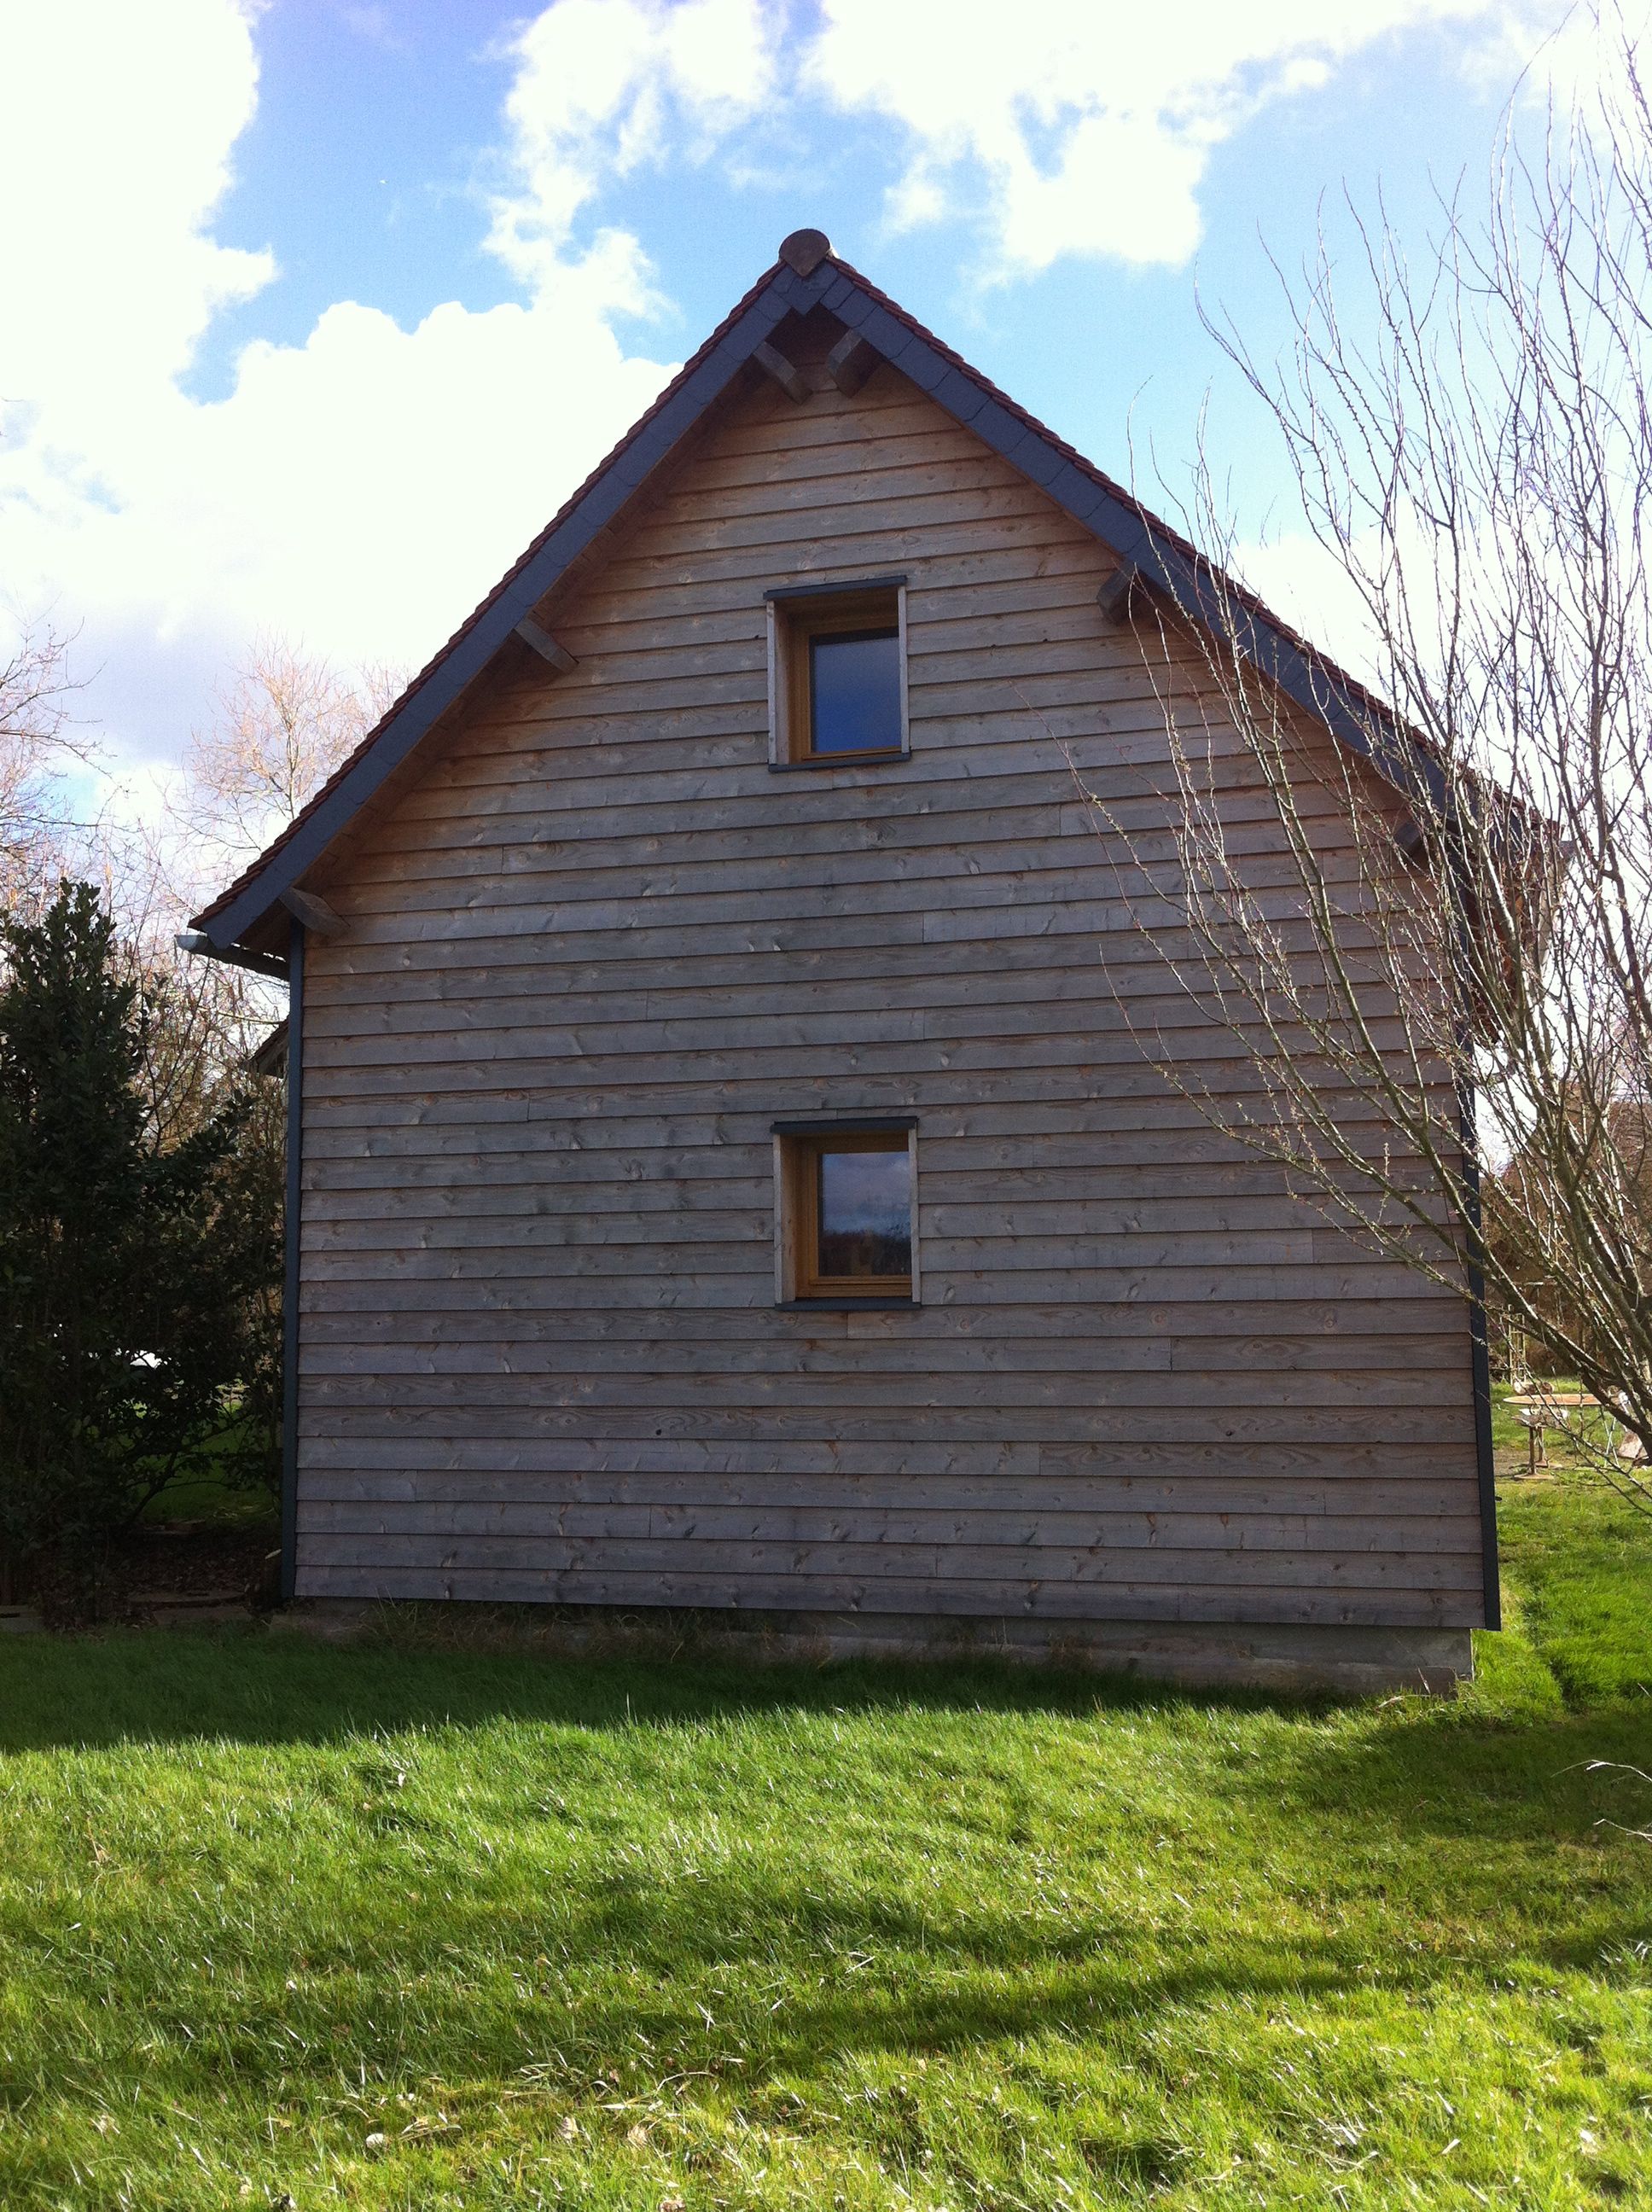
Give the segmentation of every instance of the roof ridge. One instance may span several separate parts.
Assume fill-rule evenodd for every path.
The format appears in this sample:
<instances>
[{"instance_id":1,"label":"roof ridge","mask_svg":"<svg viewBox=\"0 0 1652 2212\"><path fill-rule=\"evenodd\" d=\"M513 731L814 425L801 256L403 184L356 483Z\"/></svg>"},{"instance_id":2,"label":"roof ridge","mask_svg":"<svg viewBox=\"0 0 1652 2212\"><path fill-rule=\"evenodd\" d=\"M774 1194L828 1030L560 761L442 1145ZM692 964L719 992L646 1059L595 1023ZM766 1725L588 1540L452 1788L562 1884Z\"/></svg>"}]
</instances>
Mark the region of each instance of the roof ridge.
<instances>
[{"instance_id":1,"label":"roof ridge","mask_svg":"<svg viewBox=\"0 0 1652 2212\"><path fill-rule=\"evenodd\" d=\"M782 248L780 255L744 293L623 436L570 494L491 589L422 668L356 747L321 784L295 817L245 869L194 917L191 927L203 928L237 902L282 853L306 831L327 804L550 543L668 410L738 325L773 291L784 304L772 313L771 328L790 312L805 312L818 304L832 313L831 295L847 284L879 315L888 317L981 397L983 409L996 408L1038 442L1043 452L1084 480L1144 532L1151 560L1171 574L1170 589L1176 593L1174 570L1184 568L1197 600L1206 584L1214 588L1219 607L1230 603L1242 609L1276 644L1285 647L1287 668L1270 671L1302 701L1300 683L1309 680L1313 696L1305 701L1339 729L1339 702L1350 702L1359 709L1358 717L1342 708L1340 735L1364 750L1374 749L1359 718L1371 715L1383 731L1397 732L1430 760L1430 750L1419 734L1405 725L1393 707L1323 653L1187 538L976 368L844 258L827 248L802 277ZM623 502L645 482L658 461L650 461L629 488L622 485ZM1013 452L1007 456L1044 489L1050 484ZM1287 666L1294 655L1307 673L1301 678ZM1322 681L1334 696L1322 699L1313 687ZM1108 533L1091 519L1086 524L1106 543ZM412 732L407 750L425 734L422 728ZM967 428L972 419L948 407ZM317 849L320 851L337 831L328 831ZM431 711L432 721L449 702L443 701ZM900 373L900 351L890 361ZM929 388L920 374L919 388Z\"/></svg>"}]
</instances>

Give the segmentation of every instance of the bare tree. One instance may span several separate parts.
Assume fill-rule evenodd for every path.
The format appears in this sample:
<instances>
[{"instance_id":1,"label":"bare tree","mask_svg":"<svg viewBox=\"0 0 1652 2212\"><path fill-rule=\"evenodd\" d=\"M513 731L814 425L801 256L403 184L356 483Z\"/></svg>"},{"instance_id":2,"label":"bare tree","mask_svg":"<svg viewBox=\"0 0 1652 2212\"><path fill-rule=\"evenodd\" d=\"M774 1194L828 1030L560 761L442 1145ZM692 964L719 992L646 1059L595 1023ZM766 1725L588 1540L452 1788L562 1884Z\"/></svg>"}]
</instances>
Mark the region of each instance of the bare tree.
<instances>
[{"instance_id":1,"label":"bare tree","mask_svg":"<svg viewBox=\"0 0 1652 2212\"><path fill-rule=\"evenodd\" d=\"M1134 629L1164 708L1171 774L1146 810L1107 802L1098 815L1143 923L1250 1076L1244 1084L1206 1082L1159 1018L1125 1012L1155 1064L1214 1126L1283 1166L1294 1188L1369 1245L1468 1297L1484 1282L1510 1322L1606 1409L1579 1442L1619 1488L1652 1508L1652 611L1646 540L1652 470L1652 118L1628 40L1603 46L1602 90L1528 152L1511 116L1488 218L1444 209L1442 241L1416 265L1385 221L1362 224L1347 290L1327 249L1285 287L1297 335L1284 362L1261 366L1230 326L1211 327L1283 434L1309 530L1359 614L1364 686L1305 656L1341 745L1286 696L1260 642L1257 604L1233 579L1236 541L1210 468L1199 470L1188 528L1210 553L1187 586L1136 596Z\"/></svg>"},{"instance_id":2,"label":"bare tree","mask_svg":"<svg viewBox=\"0 0 1652 2212\"><path fill-rule=\"evenodd\" d=\"M380 719L404 686L400 672L377 665L347 673L280 636L259 635L217 696L217 713L210 726L193 735L166 816L142 866L134 856L125 868L126 937L170 1012L169 1055L154 1067L156 1112L192 1113L204 1072L237 1063L279 1016L279 989L238 968L204 959L175 962L172 934L203 897L220 889L286 827Z\"/></svg>"},{"instance_id":3,"label":"bare tree","mask_svg":"<svg viewBox=\"0 0 1652 2212\"><path fill-rule=\"evenodd\" d=\"M217 697L218 714L210 728L192 737L175 806L177 824L188 840L192 870L209 888L216 888L278 835L380 718L404 685L399 671L374 665L348 674L281 637L258 636Z\"/></svg>"},{"instance_id":4,"label":"bare tree","mask_svg":"<svg viewBox=\"0 0 1652 2212\"><path fill-rule=\"evenodd\" d=\"M68 725L68 701L75 688L67 665L68 641L47 623L22 623L7 656L0 660L0 915L40 890L63 864L69 844L79 824L64 787L64 772L74 766L91 764L91 749Z\"/></svg>"},{"instance_id":5,"label":"bare tree","mask_svg":"<svg viewBox=\"0 0 1652 2212\"><path fill-rule=\"evenodd\" d=\"M184 900L170 881L158 840L111 804L92 807L69 781L76 768L102 775L106 764L94 741L69 720L70 700L79 687L68 668L69 640L44 620L18 625L15 645L0 669L0 915L42 907L63 878L90 882L118 927L112 955L124 980L137 987L145 1008L139 1079L147 1121L161 1147L167 1150L203 1126L218 1103L221 1079L243 1056L246 1040L269 1023L269 1009L253 1005L240 977L178 960L173 944Z\"/></svg>"}]
</instances>

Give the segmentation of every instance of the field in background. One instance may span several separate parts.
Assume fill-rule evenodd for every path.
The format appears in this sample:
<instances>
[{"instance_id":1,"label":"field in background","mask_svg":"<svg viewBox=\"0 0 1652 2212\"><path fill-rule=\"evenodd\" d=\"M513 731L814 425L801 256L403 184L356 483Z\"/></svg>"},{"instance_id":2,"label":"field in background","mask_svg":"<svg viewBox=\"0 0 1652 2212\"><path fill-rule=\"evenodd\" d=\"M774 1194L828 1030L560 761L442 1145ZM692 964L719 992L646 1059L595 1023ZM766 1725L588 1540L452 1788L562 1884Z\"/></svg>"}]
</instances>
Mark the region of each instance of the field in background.
<instances>
[{"instance_id":1,"label":"field in background","mask_svg":"<svg viewBox=\"0 0 1652 2212\"><path fill-rule=\"evenodd\" d=\"M1345 1709L1206 1699L1001 1671L572 1664L405 1636L340 1650L258 1630L0 1643L0 2198L9 2208L437 2207L889 2207L1038 2212L1058 2207L1555 2207L1652 2202L1652 1788L1600 1759L1652 1769L1652 1524L1567 1480L1504 1486L1513 1632L1481 1640L1481 1678L1455 1705L1409 1698Z\"/></svg>"}]
</instances>

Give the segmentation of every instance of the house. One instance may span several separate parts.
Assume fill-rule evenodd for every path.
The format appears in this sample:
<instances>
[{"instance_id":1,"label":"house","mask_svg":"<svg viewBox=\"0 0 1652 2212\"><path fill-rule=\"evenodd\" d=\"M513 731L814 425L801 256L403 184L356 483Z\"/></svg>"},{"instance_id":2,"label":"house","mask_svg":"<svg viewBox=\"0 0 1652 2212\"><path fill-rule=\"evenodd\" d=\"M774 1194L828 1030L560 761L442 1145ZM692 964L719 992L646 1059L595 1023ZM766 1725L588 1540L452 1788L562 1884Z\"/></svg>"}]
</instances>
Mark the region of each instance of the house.
<instances>
[{"instance_id":1,"label":"house","mask_svg":"<svg viewBox=\"0 0 1652 2212\"><path fill-rule=\"evenodd\" d=\"M1226 1146L1149 1063L1121 1019L1114 982L1144 951L1075 774L1115 783L1167 742L1132 620L1132 586L1193 604L1198 574L1184 544L804 230L284 835L196 921L197 946L288 977L291 994L286 1585L303 1598L447 1599L728 1609L834 1647L1053 1650L1192 1678L1447 1683L1469 1668L1469 1631L1497 1617L1483 1334L1470 1304L1362 1250L1290 1196L1273 1169ZM1347 682L1257 606L1254 649L1325 746L1361 742L1370 718Z\"/></svg>"}]
</instances>

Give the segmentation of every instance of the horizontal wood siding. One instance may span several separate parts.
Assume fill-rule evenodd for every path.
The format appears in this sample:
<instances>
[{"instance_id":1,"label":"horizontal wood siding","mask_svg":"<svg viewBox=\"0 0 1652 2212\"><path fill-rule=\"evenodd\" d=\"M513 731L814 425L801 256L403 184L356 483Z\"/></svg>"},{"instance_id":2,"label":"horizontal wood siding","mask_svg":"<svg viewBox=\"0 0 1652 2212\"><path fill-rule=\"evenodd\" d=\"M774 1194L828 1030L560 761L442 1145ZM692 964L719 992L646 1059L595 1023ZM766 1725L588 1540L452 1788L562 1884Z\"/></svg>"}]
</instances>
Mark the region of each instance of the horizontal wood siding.
<instances>
[{"instance_id":1,"label":"horizontal wood siding","mask_svg":"<svg viewBox=\"0 0 1652 2212\"><path fill-rule=\"evenodd\" d=\"M542 613L579 665L556 678L537 663L483 689L420 776L321 878L348 929L310 947L307 988L299 1531L300 1592L1117 1620L1464 1626L1483 1617L1468 1329L1461 1302L1363 1250L1165 1089L1138 1039L1171 1032L1206 1081L1254 1094L1255 1076L1166 964L1193 952L1164 896L1157 945L1135 927L1151 889L1103 836L1092 792L1141 833L1163 820L1166 750L1153 680L1095 604L1108 557L1038 491L885 369L852 401L823 391L799 406L767 385L732 404L605 563ZM804 1112L917 1114L924 1306L900 1313L787 1312L773 1305L771 1121ZM901 570L908 576L912 757L897 764L775 775L767 769L765 588ZM1218 725L1211 740L1235 853L1284 913L1291 872L1240 744ZM1214 709L1192 658L1181 677L1203 714ZM1169 831L1137 856L1171 860Z\"/></svg>"}]
</instances>

